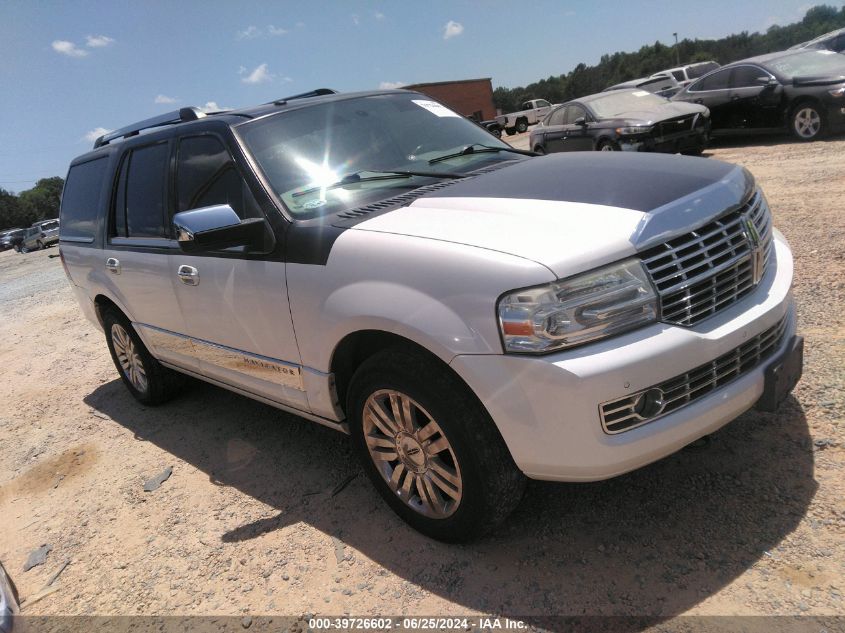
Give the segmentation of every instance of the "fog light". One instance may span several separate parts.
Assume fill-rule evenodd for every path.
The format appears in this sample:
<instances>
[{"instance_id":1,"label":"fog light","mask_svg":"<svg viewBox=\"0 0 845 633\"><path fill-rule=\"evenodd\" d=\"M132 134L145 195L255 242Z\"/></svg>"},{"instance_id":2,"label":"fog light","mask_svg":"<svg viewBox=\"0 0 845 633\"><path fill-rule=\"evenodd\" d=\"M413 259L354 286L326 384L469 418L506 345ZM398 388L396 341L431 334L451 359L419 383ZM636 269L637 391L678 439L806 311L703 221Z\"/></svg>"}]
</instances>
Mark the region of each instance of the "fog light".
<instances>
[{"instance_id":1,"label":"fog light","mask_svg":"<svg viewBox=\"0 0 845 633\"><path fill-rule=\"evenodd\" d=\"M663 410L665 406L664 398L664 394L660 388L652 388L639 395L634 405L634 412L643 419L649 419L658 416Z\"/></svg>"}]
</instances>

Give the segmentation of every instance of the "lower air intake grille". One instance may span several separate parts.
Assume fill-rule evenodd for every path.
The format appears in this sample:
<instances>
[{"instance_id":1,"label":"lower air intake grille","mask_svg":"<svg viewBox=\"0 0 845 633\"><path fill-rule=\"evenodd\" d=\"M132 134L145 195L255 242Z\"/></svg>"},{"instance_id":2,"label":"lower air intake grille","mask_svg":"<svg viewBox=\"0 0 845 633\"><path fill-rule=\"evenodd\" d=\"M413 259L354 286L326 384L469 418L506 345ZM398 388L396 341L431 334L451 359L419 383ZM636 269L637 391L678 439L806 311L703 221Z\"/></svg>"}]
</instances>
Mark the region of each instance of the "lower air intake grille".
<instances>
[{"instance_id":1,"label":"lower air intake grille","mask_svg":"<svg viewBox=\"0 0 845 633\"><path fill-rule=\"evenodd\" d=\"M785 316L780 322L738 347L713 361L700 366L686 373L631 395L601 404L599 410L604 432L611 434L620 433L653 421L701 398L713 391L745 375L773 353L779 346L783 338L786 322Z\"/></svg>"}]
</instances>

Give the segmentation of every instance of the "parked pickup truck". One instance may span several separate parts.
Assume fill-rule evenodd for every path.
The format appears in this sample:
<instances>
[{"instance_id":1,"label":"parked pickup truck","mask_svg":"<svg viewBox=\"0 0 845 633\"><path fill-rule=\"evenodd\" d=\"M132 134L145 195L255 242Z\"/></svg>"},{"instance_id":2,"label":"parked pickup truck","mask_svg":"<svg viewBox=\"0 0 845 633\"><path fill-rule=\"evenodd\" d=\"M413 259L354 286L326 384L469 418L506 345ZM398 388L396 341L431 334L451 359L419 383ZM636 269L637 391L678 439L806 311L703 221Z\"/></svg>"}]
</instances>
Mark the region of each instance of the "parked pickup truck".
<instances>
[{"instance_id":1,"label":"parked pickup truck","mask_svg":"<svg viewBox=\"0 0 845 633\"><path fill-rule=\"evenodd\" d=\"M541 99L527 101L522 104L522 110L513 113L497 116L496 120L508 135L526 132L529 125L534 125L544 118L550 112L552 105L548 101Z\"/></svg>"}]
</instances>

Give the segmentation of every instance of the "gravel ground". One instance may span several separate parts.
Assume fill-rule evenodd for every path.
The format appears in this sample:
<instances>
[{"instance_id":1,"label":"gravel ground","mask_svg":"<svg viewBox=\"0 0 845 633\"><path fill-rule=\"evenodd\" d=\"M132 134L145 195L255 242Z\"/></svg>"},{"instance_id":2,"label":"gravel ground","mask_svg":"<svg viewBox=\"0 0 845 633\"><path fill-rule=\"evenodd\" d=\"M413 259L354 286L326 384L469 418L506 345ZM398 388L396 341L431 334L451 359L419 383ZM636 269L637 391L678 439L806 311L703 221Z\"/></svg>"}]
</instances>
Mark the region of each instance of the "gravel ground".
<instances>
[{"instance_id":1,"label":"gravel ground","mask_svg":"<svg viewBox=\"0 0 845 633\"><path fill-rule=\"evenodd\" d=\"M668 617L684 614L844 614L845 474L843 467L845 252L845 139L801 145L778 140L741 147L724 143L707 154L748 166L764 186L777 223L795 249L799 329L806 338L805 377L779 414L747 413L714 435L707 447L686 450L636 472L602 483L565 485L533 482L516 514L496 534L469 546L449 546L425 539L396 519L358 472L344 436L219 389L199 383L178 400L156 409L138 406L119 381L100 332L82 320L54 249L25 255L0 252L0 474L0 558L25 598L38 591L66 558L72 561L56 583L59 589L28 609L32 614L484 614L529 616L556 614L630 614ZM44 543L53 546L44 564L23 573L26 556ZM173 475L155 492L143 493L144 482L172 465ZM351 475L356 477L336 495L331 492Z\"/></svg>"}]
</instances>

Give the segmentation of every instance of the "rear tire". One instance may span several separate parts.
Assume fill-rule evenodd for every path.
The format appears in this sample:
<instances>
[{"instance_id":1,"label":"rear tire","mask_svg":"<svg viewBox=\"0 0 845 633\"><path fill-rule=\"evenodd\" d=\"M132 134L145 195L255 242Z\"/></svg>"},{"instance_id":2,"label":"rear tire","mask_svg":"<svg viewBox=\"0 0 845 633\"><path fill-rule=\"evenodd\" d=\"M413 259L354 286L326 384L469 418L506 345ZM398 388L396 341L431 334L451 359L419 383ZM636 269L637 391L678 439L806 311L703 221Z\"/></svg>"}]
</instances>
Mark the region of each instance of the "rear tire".
<instances>
[{"instance_id":1,"label":"rear tire","mask_svg":"<svg viewBox=\"0 0 845 633\"><path fill-rule=\"evenodd\" d=\"M526 120L522 119L516 122L516 132L521 133L522 133L526 132L528 128L528 124Z\"/></svg>"},{"instance_id":2,"label":"rear tire","mask_svg":"<svg viewBox=\"0 0 845 633\"><path fill-rule=\"evenodd\" d=\"M137 334L129 320L121 313L114 309L105 309L102 318L108 347L113 361L125 385L135 399L145 405L154 406L166 402L183 390L186 380L184 376L161 365L149 352Z\"/></svg>"},{"instance_id":3,"label":"rear tire","mask_svg":"<svg viewBox=\"0 0 845 633\"><path fill-rule=\"evenodd\" d=\"M395 512L412 527L430 537L447 542L466 542L490 530L503 521L519 503L524 491L526 479L516 466L501 436L484 408L464 384L435 360L418 353L389 348L364 362L354 374L348 390L347 411L353 445L365 471L380 494Z\"/></svg>"},{"instance_id":4,"label":"rear tire","mask_svg":"<svg viewBox=\"0 0 845 633\"><path fill-rule=\"evenodd\" d=\"M790 113L789 122L789 127L790 131L795 138L803 142L808 142L816 140L822 137L826 130L826 122L824 110L816 104L811 102L803 102L795 106Z\"/></svg>"}]
</instances>

